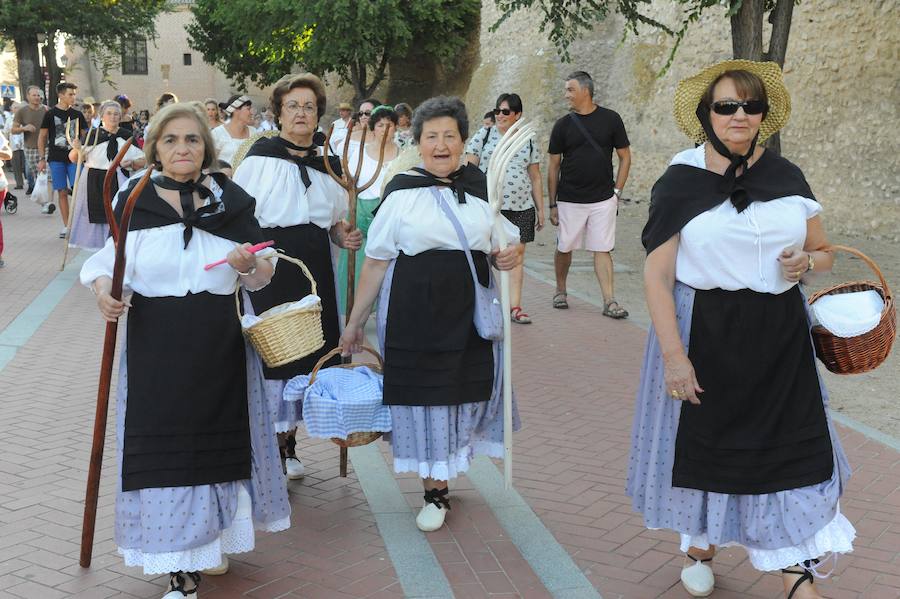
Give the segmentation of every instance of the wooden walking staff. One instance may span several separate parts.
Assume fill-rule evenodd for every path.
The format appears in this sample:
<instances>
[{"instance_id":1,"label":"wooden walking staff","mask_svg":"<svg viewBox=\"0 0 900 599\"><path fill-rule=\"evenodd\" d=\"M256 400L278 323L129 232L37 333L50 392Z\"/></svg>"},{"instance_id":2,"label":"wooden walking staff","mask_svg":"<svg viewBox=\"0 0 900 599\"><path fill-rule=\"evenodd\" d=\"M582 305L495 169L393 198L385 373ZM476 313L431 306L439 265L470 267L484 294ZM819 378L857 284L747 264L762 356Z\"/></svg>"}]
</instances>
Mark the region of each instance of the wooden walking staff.
<instances>
[{"instance_id":1,"label":"wooden walking staff","mask_svg":"<svg viewBox=\"0 0 900 599\"><path fill-rule=\"evenodd\" d=\"M491 158L487 175L487 185L490 205L495 214L493 229L497 237L499 246L502 250L507 244L507 236L499 217L502 205L505 176L510 162L519 151L534 135L534 130L531 125L520 120L513 124L503 136ZM504 425L504 480L506 489L510 489L512 485L512 430L513 426L512 407L511 340L510 306L509 271L500 271L501 302L504 316L503 357L503 403Z\"/></svg>"},{"instance_id":2,"label":"wooden walking staff","mask_svg":"<svg viewBox=\"0 0 900 599\"><path fill-rule=\"evenodd\" d=\"M91 563L99 490L100 477L107 424L108 408L113 362L115 353L118 322L107 322L106 327L98 388L93 437L86 491L80 557L79 564L87 569ZM123 211L120 224L120 234L116 242L111 294L114 299L121 300L126 262L126 240L131 216L137 199L147 184L154 168L150 166L127 198ZM105 204L110 205L112 199L105 188ZM119 156L110 169L111 171L118 167Z\"/></svg>"},{"instance_id":3,"label":"wooden walking staff","mask_svg":"<svg viewBox=\"0 0 900 599\"><path fill-rule=\"evenodd\" d=\"M378 164L370 180L362 185L358 185L364 159L366 135L368 128L364 125L362 131L359 155L355 169L351 172L348 162L350 139L353 132L354 124L352 120L348 126L346 139L341 158L342 175L337 175L333 170L329 161L329 154L330 142L333 131L333 125L329 132L324 147L324 162L329 175L343 188L347 191L349 204L348 219L352 230L356 228L357 222L357 199L359 194L367 189L377 180L383 164L384 154L387 140L390 133L390 128L383 136L380 147ZM356 250L348 250L348 259L346 300L345 311L345 323L348 321L355 301L355 270ZM347 477L347 447L340 447L340 477Z\"/></svg>"},{"instance_id":4,"label":"wooden walking staff","mask_svg":"<svg viewBox=\"0 0 900 599\"><path fill-rule=\"evenodd\" d=\"M85 140L85 144L79 151L73 188L67 225L64 246L65 244L63 259L60 267L60 271L64 270L68 252L72 226L77 206L77 192L80 182L80 177L84 159L84 153L91 148L90 141L91 132L95 132L94 145L96 145L99 135L99 128L95 129L92 125L88 130ZM74 147L73 140L70 135L67 123L66 132L67 140L70 146ZM78 122L76 121L76 131Z\"/></svg>"}]
</instances>

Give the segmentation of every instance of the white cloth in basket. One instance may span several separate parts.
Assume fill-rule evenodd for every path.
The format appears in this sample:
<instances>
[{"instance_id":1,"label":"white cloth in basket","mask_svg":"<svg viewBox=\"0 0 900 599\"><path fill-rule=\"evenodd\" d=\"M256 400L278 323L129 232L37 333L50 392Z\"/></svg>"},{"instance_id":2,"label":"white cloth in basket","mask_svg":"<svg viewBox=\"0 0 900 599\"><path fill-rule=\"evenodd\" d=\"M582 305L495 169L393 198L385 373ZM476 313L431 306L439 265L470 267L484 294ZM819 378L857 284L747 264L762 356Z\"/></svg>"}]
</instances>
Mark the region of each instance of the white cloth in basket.
<instances>
[{"instance_id":1,"label":"white cloth in basket","mask_svg":"<svg viewBox=\"0 0 900 599\"><path fill-rule=\"evenodd\" d=\"M284 304L274 307L263 313L263 316L270 317L289 311L304 309L314 306L322 302L319 296L310 294L298 301L288 304ZM242 328L247 329L260 322L262 318L253 314L244 314L241 318L241 322Z\"/></svg>"},{"instance_id":2,"label":"white cloth in basket","mask_svg":"<svg viewBox=\"0 0 900 599\"><path fill-rule=\"evenodd\" d=\"M816 321L835 336L845 338L858 336L868 332L875 328L880 321L884 306L884 302L880 294L873 289L859 292L825 295L816 300L811 306Z\"/></svg>"},{"instance_id":3,"label":"white cloth in basket","mask_svg":"<svg viewBox=\"0 0 900 599\"><path fill-rule=\"evenodd\" d=\"M302 375L292 378L286 385L283 396L285 401L303 401L303 421L310 437L346 439L351 432L391 432L391 417L389 407L382 404L383 392L383 376L364 366L352 369L342 368L325 368L319 371L313 384L309 385L309 375Z\"/></svg>"}]
</instances>

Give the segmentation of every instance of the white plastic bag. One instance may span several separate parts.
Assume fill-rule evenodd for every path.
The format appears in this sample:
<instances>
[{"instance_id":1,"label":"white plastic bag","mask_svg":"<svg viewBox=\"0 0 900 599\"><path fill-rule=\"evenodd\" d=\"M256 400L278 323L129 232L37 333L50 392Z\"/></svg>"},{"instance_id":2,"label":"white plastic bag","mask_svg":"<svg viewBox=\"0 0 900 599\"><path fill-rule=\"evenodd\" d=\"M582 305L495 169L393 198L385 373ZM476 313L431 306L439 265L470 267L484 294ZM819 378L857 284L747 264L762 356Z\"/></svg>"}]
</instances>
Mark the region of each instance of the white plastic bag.
<instances>
[{"instance_id":1,"label":"white plastic bag","mask_svg":"<svg viewBox=\"0 0 900 599\"><path fill-rule=\"evenodd\" d=\"M51 202L50 197L48 174L46 170L37 175L31 199L36 203L43 206Z\"/></svg>"}]
</instances>

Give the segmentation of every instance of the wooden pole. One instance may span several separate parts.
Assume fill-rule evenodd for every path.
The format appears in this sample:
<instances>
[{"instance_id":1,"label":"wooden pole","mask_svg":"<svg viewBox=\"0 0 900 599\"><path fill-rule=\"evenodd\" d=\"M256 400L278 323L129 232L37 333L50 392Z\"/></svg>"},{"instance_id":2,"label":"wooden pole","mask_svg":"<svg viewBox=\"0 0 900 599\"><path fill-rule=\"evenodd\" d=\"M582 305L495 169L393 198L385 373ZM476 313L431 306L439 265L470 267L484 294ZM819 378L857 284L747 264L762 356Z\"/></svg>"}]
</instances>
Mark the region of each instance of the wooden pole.
<instances>
[{"instance_id":1,"label":"wooden pole","mask_svg":"<svg viewBox=\"0 0 900 599\"><path fill-rule=\"evenodd\" d=\"M107 322L105 333L101 366L98 387L92 445L86 491L79 564L85 568L90 567L92 556L101 469L107 424L109 397L118 326L117 322ZM116 254L113 272L111 295L115 300L121 300L126 262L126 239L131 216L135 202L148 182L154 169L150 166L130 194L124 207L120 227L120 235L116 245Z\"/></svg>"},{"instance_id":2,"label":"wooden pole","mask_svg":"<svg viewBox=\"0 0 900 599\"><path fill-rule=\"evenodd\" d=\"M99 128L95 129L90 127L86 136L84 146L79 152L76 169L75 180L73 187L68 220L67 225L64 245L65 245L60 271L64 270L66 263L72 226L74 219L74 215L77 208L77 194L80 184L80 179L84 158L84 154L90 147L90 140L91 132L95 130L95 145L99 135Z\"/></svg>"}]
</instances>

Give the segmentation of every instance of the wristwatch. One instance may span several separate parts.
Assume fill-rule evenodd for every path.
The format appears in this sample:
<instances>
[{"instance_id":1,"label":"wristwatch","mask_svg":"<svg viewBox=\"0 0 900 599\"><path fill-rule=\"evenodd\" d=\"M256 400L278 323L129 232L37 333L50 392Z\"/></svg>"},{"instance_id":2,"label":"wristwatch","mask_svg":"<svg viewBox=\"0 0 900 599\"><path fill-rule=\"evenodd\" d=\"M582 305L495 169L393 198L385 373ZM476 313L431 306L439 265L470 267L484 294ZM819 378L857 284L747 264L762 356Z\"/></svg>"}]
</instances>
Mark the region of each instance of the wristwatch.
<instances>
[{"instance_id":1,"label":"wristwatch","mask_svg":"<svg viewBox=\"0 0 900 599\"><path fill-rule=\"evenodd\" d=\"M811 253L807 253L808 261L808 267L806 272L810 272L814 269L815 263L814 259Z\"/></svg>"},{"instance_id":2,"label":"wristwatch","mask_svg":"<svg viewBox=\"0 0 900 599\"><path fill-rule=\"evenodd\" d=\"M614 195L618 198L620 197L621 193L622 190L619 188L614 188Z\"/></svg>"}]
</instances>

